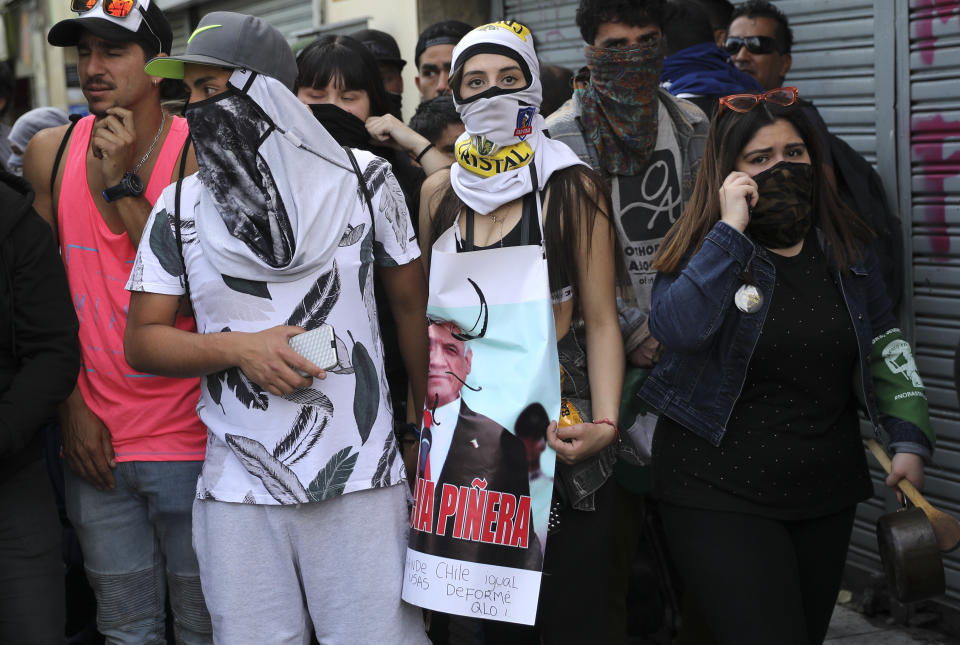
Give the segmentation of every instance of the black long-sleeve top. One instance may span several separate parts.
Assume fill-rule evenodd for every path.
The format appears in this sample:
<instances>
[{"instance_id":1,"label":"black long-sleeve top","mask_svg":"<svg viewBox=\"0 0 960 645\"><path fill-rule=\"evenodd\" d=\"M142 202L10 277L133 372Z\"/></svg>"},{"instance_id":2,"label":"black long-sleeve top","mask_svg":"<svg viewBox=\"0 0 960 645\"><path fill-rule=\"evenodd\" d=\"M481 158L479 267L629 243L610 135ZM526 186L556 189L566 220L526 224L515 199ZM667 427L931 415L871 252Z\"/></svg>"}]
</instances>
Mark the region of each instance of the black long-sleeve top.
<instances>
[{"instance_id":1,"label":"black long-sleeve top","mask_svg":"<svg viewBox=\"0 0 960 645\"><path fill-rule=\"evenodd\" d=\"M0 170L0 317L0 484L23 466L42 457L40 428L54 413L56 405L67 397L74 387L80 366L80 357L77 337L78 323L70 298L65 273L50 227L37 215L32 206L34 194L28 182Z\"/></svg>"}]
</instances>

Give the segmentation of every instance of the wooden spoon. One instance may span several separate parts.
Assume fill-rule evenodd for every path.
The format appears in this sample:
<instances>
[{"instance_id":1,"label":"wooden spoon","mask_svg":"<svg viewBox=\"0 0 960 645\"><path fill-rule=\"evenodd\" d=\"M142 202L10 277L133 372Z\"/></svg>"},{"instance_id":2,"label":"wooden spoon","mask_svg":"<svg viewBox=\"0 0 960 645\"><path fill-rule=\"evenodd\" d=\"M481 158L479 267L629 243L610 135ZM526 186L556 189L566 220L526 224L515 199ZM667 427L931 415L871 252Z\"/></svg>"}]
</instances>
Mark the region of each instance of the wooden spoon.
<instances>
[{"instance_id":1,"label":"wooden spoon","mask_svg":"<svg viewBox=\"0 0 960 645\"><path fill-rule=\"evenodd\" d=\"M900 489L914 505L922 509L932 526L941 552L949 552L957 548L960 543L960 521L941 511L932 506L908 480L904 478L897 484ZM889 474L892 466L889 458L882 447L873 439L867 439L867 446L885 471Z\"/></svg>"}]
</instances>

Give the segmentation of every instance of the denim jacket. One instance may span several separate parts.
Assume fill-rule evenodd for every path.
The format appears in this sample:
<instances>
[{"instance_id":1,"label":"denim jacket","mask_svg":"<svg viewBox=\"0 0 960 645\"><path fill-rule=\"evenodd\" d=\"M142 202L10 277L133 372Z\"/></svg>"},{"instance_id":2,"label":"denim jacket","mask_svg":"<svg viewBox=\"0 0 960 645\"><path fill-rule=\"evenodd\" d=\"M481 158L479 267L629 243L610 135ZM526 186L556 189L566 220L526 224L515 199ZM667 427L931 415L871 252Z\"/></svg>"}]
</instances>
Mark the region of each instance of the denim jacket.
<instances>
[{"instance_id":1,"label":"denim jacket","mask_svg":"<svg viewBox=\"0 0 960 645\"><path fill-rule=\"evenodd\" d=\"M716 223L699 250L679 274L658 274L653 289L650 328L665 349L660 361L642 388L640 395L660 411L714 444L719 446L744 383L751 358L771 304L776 270L766 250L723 222ZM929 459L934 440L913 423L881 413L871 376L871 347L874 338L897 326L873 253L864 249L862 262L832 274L849 311L858 343L860 359L853 382L878 436L881 425L890 434L890 449L899 452L912 452ZM734 304L734 294L744 282L742 274L747 267L764 299L758 312L744 314Z\"/></svg>"}]
</instances>

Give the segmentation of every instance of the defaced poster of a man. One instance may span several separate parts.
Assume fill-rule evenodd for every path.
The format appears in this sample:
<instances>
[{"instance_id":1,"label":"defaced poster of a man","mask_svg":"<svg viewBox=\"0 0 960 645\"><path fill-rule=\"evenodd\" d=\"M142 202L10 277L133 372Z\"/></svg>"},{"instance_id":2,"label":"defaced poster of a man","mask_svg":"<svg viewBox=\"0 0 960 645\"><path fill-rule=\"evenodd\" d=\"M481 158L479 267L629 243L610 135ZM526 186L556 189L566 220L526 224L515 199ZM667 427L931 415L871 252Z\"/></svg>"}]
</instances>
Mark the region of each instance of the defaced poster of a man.
<instances>
[{"instance_id":1,"label":"defaced poster of a man","mask_svg":"<svg viewBox=\"0 0 960 645\"><path fill-rule=\"evenodd\" d=\"M429 326L430 360L428 379L429 426L422 430L418 464L417 506L413 514L411 548L438 556L519 568L539 569L541 564L539 541L531 525L531 505L528 476L528 460L523 440L487 416L471 409L461 395L462 389L471 389L470 378L473 353L459 328L452 322L435 322ZM494 524L484 520L494 494L499 498ZM481 509L480 502L485 496L486 500Z\"/></svg>"}]
</instances>

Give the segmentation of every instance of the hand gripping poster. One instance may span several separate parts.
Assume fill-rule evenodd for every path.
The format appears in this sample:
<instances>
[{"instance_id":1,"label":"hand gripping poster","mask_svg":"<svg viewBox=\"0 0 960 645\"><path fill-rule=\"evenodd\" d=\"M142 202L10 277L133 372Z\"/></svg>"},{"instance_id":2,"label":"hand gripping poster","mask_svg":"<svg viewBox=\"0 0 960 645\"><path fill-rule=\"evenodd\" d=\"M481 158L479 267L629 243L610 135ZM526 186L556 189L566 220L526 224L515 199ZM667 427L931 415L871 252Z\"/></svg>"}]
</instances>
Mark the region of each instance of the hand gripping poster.
<instances>
[{"instance_id":1,"label":"hand gripping poster","mask_svg":"<svg viewBox=\"0 0 960 645\"><path fill-rule=\"evenodd\" d=\"M439 237L432 251L428 310L430 353L427 394L428 404L421 436L415 497L402 597L411 604L448 613L532 625L535 619L553 484L555 453L546 444L545 430L560 412L560 379L553 314L543 246L533 245L457 253L458 224Z\"/></svg>"}]
</instances>

